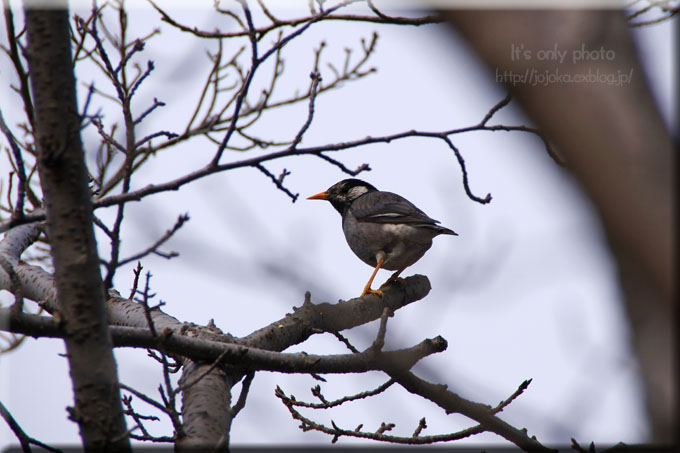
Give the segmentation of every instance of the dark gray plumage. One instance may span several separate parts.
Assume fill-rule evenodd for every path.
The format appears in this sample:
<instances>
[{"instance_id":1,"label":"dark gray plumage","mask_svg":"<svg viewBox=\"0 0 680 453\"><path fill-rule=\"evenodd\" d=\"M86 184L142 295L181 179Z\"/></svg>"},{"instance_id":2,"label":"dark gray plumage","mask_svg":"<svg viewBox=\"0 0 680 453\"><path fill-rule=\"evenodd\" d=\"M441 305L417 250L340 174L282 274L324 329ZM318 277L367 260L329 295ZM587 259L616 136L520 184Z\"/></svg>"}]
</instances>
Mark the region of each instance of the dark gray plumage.
<instances>
[{"instance_id":1,"label":"dark gray plumage","mask_svg":"<svg viewBox=\"0 0 680 453\"><path fill-rule=\"evenodd\" d=\"M394 280L407 267L419 260L432 245L432 239L441 234L458 235L454 231L439 225L437 221L431 218L409 201L397 194L379 191L369 183L356 179L346 179L335 184L326 191L308 198L328 200L342 216L342 227L348 244L354 253L363 261L375 269L362 295L369 293L382 293L369 289L378 269L382 268L397 271L388 280Z\"/></svg>"}]
</instances>

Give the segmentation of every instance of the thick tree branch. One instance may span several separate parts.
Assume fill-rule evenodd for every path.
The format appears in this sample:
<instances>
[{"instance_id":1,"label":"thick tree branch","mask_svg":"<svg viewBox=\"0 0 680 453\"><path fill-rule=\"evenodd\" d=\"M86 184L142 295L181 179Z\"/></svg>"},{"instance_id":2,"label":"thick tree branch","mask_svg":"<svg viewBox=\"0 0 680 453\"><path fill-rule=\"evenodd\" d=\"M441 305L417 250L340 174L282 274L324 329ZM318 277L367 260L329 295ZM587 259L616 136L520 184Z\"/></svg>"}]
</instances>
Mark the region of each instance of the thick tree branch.
<instances>
[{"instance_id":1,"label":"thick tree branch","mask_svg":"<svg viewBox=\"0 0 680 453\"><path fill-rule=\"evenodd\" d=\"M516 83L509 77L504 80L518 102L565 159L567 167L580 183L598 211L617 261L643 373L647 386L655 441L667 441L677 438L677 409L671 403L677 399L677 372L672 365L677 326L671 313L677 306L676 273L674 259L676 222L673 214L676 148L652 97L629 31L629 24L620 10L533 11L515 10L511 11L446 11L445 16L467 40L495 74L559 74L562 80L572 80L590 74L598 74L608 79L596 83ZM544 48L548 41L574 59L573 64L563 65L554 59L514 58L509 49L510 45L520 43L532 53ZM604 49L616 58L594 60L577 58L581 49ZM495 29L493 38L484 30ZM563 32L556 34L552 31L559 26ZM608 82L618 76L618 83Z\"/></svg>"},{"instance_id":2,"label":"thick tree branch","mask_svg":"<svg viewBox=\"0 0 680 453\"><path fill-rule=\"evenodd\" d=\"M404 279L403 285L398 283L391 283L382 287L384 298L372 295L332 304L326 303L314 304L307 298L305 303L299 308L295 308L293 313L243 338L243 344L267 350L280 351L304 341L312 335L321 332L334 332L352 328L380 318L386 306L394 312L402 307L425 297L431 289L429 281L425 276L415 275Z\"/></svg>"},{"instance_id":3,"label":"thick tree branch","mask_svg":"<svg viewBox=\"0 0 680 453\"><path fill-rule=\"evenodd\" d=\"M287 373L317 373L321 374L342 373L359 373L367 371L389 369L395 366L408 369L421 359L431 354L444 351L447 345L445 340L440 337L424 341L410 348L392 351L382 352L370 349L358 354L317 355L304 353L283 353L235 344L226 343L175 335L170 332L156 336L147 329L114 326L110 328L113 344L117 347L131 347L161 350L168 354L187 357L199 362L212 362L218 359L223 364L229 364L245 369L261 371L273 371ZM41 316L14 313L11 309L0 309L0 316L3 326L10 331L33 336L64 338L67 333L55 320Z\"/></svg>"},{"instance_id":4,"label":"thick tree branch","mask_svg":"<svg viewBox=\"0 0 680 453\"><path fill-rule=\"evenodd\" d=\"M39 173L45 202L55 275L58 301L67 333L65 340L74 392L75 406L71 411L71 417L79 424L83 445L87 449L111 449L130 451L118 386L116 368L104 307L104 295L92 223L92 206L80 135L80 120L77 107L74 76L72 68L68 11L66 2L58 2L56 9L44 10L32 9L30 2L26 6L25 13L27 30L30 79L35 108L35 126Z\"/></svg>"}]
</instances>

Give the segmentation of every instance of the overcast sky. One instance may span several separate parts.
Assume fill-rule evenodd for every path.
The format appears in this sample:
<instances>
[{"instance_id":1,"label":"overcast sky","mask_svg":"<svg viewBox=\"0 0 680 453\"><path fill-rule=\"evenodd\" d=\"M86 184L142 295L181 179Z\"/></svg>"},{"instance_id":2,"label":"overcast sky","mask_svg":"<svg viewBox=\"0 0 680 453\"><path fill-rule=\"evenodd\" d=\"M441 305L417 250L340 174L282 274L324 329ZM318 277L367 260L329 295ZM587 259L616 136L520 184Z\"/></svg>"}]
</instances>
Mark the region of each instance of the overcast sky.
<instances>
[{"instance_id":1,"label":"overcast sky","mask_svg":"<svg viewBox=\"0 0 680 453\"><path fill-rule=\"evenodd\" d=\"M539 138L524 133L476 132L452 137L466 161L472 191L478 196L493 195L493 202L484 206L466 197L457 160L442 141L409 139L332 154L351 169L368 162L373 170L359 176L380 189L400 193L460 236L435 238L431 251L401 275L425 274L433 287L428 297L399 311L388 323L386 349L405 347L440 334L449 341L449 349L418 364L414 370L427 379L444 383L465 398L493 405L510 395L524 379L534 378L528 390L500 414L503 419L534 434L543 443L568 443L570 436L587 443L644 442L649 434L616 273L596 214L570 177L549 158ZM266 165L274 175L288 168L287 187L301 197L295 204L256 169L246 169L210 176L175 192L159 194L127 207L122 256L126 257L146 247L173 225L178 214L189 213L191 219L163 249L181 254L171 262L155 256L143 260L144 268L153 272L152 288L166 304L163 310L181 320L205 325L212 318L223 331L242 336L285 316L310 289L314 303L358 297L371 272L346 246L337 212L327 203L304 200L347 176L334 167L314 157L294 157ZM308 88L314 50L323 39L327 44L325 59L341 67L346 47L360 54L359 40L379 32L378 49L370 63L378 72L318 97L314 121L302 144L316 145L412 130L438 131L474 125L506 94L465 45L443 25L410 28L334 22L317 24L285 48L286 68L277 99ZM0 357L0 398L28 434L50 444L78 443L77 426L67 420L65 407L73 403L62 341L28 339L19 350ZM130 18L131 36L161 26L162 34L151 41L138 61L154 60L157 69L140 91L136 107L141 112L155 97L168 104L140 127L139 137L158 129L181 130L210 65L203 49L214 45L172 30L150 8L136 9ZM255 378L246 407L233 424L232 444L329 443L331 438L319 433L303 433L274 395L276 384L299 399L313 400L309 388L319 383L310 377L260 373ZM439 408L396 387L378 398L310 416L329 425L331 417L340 427L376 429L382 421L396 423L395 434L411 435L420 417L427 417L427 435L451 432L474 424L460 416L446 416ZM671 26L667 23L635 31L648 75L664 116L671 122ZM215 150L208 142L197 142L160 155L134 179L134 188L165 181L205 164ZM161 368L142 351L116 350L121 381L156 397ZM257 131L271 138L292 139L307 116L306 103L264 117ZM365 375L331 376L323 387L328 399L367 390L387 380L380 372ZM22 111L17 97L6 88L11 72L4 57L0 74L3 115L12 126ZM213 30L219 19L208 9L182 9L174 12L182 22ZM289 350L339 354L346 351L336 340L320 336ZM514 102L496 114L491 124L529 124ZM371 344L377 330L376 322L346 333L361 350ZM132 283L132 264L118 272L114 286L126 295ZM78 72L81 83L107 84L91 67ZM7 427L0 424L0 449L16 441ZM465 442L504 442L495 435L484 434ZM152 432L171 435L170 424L163 419ZM90 155L96 144L92 130L83 137ZM112 110L103 110L109 124L120 117ZM112 219L113 209L96 211L102 219ZM333 72L323 64L321 76L331 81ZM226 153L224 161L241 159L243 154ZM381 270L374 288L391 275ZM100 234L100 251L108 253L107 241ZM5 304L13 298L2 292L0 299ZM3 159L0 175L9 174Z\"/></svg>"}]
</instances>

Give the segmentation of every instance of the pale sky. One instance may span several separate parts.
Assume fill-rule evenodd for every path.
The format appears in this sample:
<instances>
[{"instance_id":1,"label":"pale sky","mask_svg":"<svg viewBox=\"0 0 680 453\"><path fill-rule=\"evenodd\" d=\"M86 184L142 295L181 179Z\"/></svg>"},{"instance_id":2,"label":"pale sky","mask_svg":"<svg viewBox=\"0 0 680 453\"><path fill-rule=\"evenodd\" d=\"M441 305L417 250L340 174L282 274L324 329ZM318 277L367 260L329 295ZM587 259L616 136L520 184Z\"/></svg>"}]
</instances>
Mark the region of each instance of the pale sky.
<instances>
[{"instance_id":1,"label":"pale sky","mask_svg":"<svg viewBox=\"0 0 680 453\"><path fill-rule=\"evenodd\" d=\"M386 349L405 347L440 334L449 341L449 350L423 360L414 370L425 378L446 384L465 398L493 405L509 396L524 379L533 378L530 388L500 415L546 444L568 444L570 436L587 443L645 442L649 435L635 362L630 355L629 333L613 262L594 211L570 177L550 159L538 138L521 133L475 132L451 137L465 158L472 191L479 196L493 194L489 205L476 204L464 194L458 162L442 141L410 139L348 150L331 155L351 169L368 162L373 170L358 176L381 189L399 193L461 236L436 238L431 251L401 275L425 274L433 287L426 298L397 312L388 324ZM187 211L191 219L162 250L181 253L170 262L157 256L144 259L142 265L153 273L152 288L166 304L163 310L181 320L204 324L212 318L223 331L242 336L277 320L302 303L305 290L310 290L314 303L358 297L371 272L346 246L337 212L329 204L304 200L348 176L316 157L295 157L265 164L277 176L284 167L292 172L285 184L301 198L294 204L255 168L209 176L176 192L161 193L127 208L122 255L126 257L148 246ZM369 39L374 29L381 35L371 64L378 72L317 98L315 118L301 145L307 146L388 134L412 129L438 131L476 124L506 92L444 25L409 28L333 22L315 25L286 48L286 72L278 87L280 99L308 86L314 48L324 39L326 59L341 67L346 46L360 53L359 38ZM67 420L65 407L73 403L62 341L28 339L19 350L0 357L0 398L28 434L51 445L78 444L77 426ZM136 108L141 112L155 96L168 104L138 130L139 137L156 129L180 130L209 65L203 49L214 44L189 38L163 23L161 35L150 42L139 61L154 60L157 69L140 91ZM256 374L246 408L237 416L231 431L232 444L330 443L329 436L312 432L303 433L274 394L276 384L299 399L314 400L309 389L319 383L306 375ZM396 387L378 398L320 413L305 413L320 422L353 429L358 423L377 428L382 421L398 424L392 434L411 435L420 417L427 417L427 435L456 431L475 423L460 416L446 416L441 409ZM642 56L663 114L671 125L671 26L667 23L636 31ZM198 142L164 153L137 176L134 187L165 181L204 164L215 150L209 143ZM141 350L116 350L121 381L155 397L162 378L160 367ZM257 131L271 138L293 138L306 117L306 103L264 118ZM378 373L330 376L322 387L328 399L371 389L388 379ZM313 353L345 353L342 345L327 336L318 336L289 350ZM131 35L150 31L159 24L157 13L138 8L130 18ZM178 11L182 22L212 29L217 25L209 9ZM490 124L529 124L514 101L494 117ZM361 349L369 346L378 330L375 322L345 333ZM2 91L2 111L9 124L22 111L17 98L6 89ZM117 272L115 287L126 295L132 283L132 264ZM101 76L83 68L80 82L106 86ZM16 442L8 428L0 423L0 449ZM154 434L171 435L170 423L163 419L151 427ZM505 442L491 433L465 440L469 443ZM0 81L5 88L9 76L5 57ZM110 220L114 210L97 210L101 219ZM323 64L321 76L330 81L333 73ZM242 154L225 153L224 161L241 159ZM99 235L100 249L106 255L109 244ZM105 109L105 121L112 122L118 115ZM390 275L382 270L375 281L379 284ZM83 140L93 150L92 130ZM13 298L3 291L0 298L5 304ZM340 444L361 442L343 437ZM152 412L140 404L139 412ZM87 91L79 85L81 99Z\"/></svg>"}]
</instances>

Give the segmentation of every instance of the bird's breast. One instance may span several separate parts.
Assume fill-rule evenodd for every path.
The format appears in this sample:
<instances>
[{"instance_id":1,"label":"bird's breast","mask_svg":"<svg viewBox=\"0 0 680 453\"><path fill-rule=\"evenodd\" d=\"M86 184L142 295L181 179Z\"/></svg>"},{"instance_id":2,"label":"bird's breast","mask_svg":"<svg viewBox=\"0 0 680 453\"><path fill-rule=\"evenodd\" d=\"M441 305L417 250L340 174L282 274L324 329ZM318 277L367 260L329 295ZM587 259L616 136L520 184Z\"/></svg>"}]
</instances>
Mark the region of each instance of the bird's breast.
<instances>
[{"instance_id":1,"label":"bird's breast","mask_svg":"<svg viewBox=\"0 0 680 453\"><path fill-rule=\"evenodd\" d=\"M382 267L389 270L397 270L409 266L417 261L432 246L432 233L426 229L406 224L363 222L359 221L349 213L343 217L343 230L347 243L357 257L372 267L377 265L376 255L380 252L385 253L385 261Z\"/></svg>"}]
</instances>

